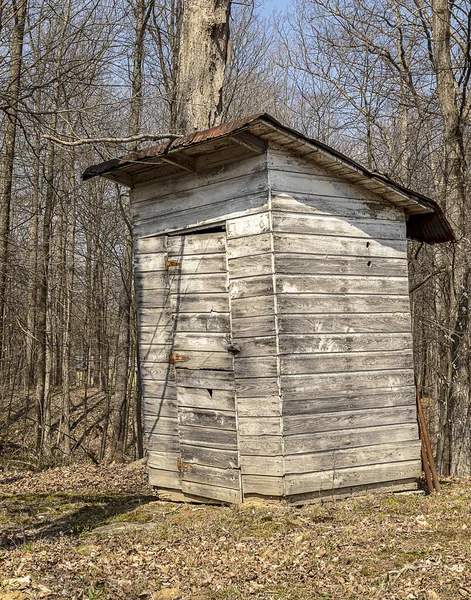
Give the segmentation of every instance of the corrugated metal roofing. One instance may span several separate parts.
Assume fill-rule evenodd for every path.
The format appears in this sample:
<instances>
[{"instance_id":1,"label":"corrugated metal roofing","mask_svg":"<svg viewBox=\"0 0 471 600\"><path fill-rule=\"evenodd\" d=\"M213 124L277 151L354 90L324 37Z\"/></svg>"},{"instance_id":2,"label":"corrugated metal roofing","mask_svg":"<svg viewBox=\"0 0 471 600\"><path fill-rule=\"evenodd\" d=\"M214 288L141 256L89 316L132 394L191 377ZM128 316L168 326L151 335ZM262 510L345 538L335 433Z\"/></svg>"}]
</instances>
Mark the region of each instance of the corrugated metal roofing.
<instances>
[{"instance_id":1,"label":"corrugated metal roofing","mask_svg":"<svg viewBox=\"0 0 471 600\"><path fill-rule=\"evenodd\" d=\"M256 129L254 134L262 138L269 136L275 131L292 141L309 146L311 150L318 150L325 160L332 160L341 164L348 170L353 182L379 193L392 194L395 199L390 201L405 207L407 212L420 214L410 214L407 224L407 234L409 238L430 243L438 243L454 241L454 235L451 227L439 206L436 202L391 180L383 174L372 172L336 150L318 141L311 139L296 131L285 126L266 113L260 113L202 131L198 131L185 136L128 154L123 157L110 160L88 167L82 175L84 181L96 176L105 176L117 171L131 175L152 159L178 153L201 144L204 153L204 144L211 140L223 139L245 130L250 131ZM408 204L415 205L416 209L412 210Z\"/></svg>"}]
</instances>

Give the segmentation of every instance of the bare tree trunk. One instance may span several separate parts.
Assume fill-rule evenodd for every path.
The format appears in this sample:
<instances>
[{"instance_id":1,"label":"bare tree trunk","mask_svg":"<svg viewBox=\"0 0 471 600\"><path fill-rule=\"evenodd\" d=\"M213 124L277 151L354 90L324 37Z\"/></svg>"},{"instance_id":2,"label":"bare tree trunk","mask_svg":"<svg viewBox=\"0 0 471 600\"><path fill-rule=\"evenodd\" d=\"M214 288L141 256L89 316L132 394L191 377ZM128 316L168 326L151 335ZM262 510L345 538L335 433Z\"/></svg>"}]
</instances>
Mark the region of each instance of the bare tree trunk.
<instances>
[{"instance_id":1,"label":"bare tree trunk","mask_svg":"<svg viewBox=\"0 0 471 600\"><path fill-rule=\"evenodd\" d=\"M27 6L27 0L18 0L15 9L14 25L12 33L11 46L9 82L7 92L8 107L5 111L3 146L0 156L0 368L3 363L3 347L4 341L6 288L8 265L8 248L10 232L11 202L14 161L17 125L23 52L23 46Z\"/></svg>"},{"instance_id":2,"label":"bare tree trunk","mask_svg":"<svg viewBox=\"0 0 471 600\"><path fill-rule=\"evenodd\" d=\"M183 14L183 31L179 51L177 95L177 108L175 120L171 125L185 133L214 126L220 123L222 112L222 95L228 52L229 34L230 0L185 0Z\"/></svg>"}]
</instances>

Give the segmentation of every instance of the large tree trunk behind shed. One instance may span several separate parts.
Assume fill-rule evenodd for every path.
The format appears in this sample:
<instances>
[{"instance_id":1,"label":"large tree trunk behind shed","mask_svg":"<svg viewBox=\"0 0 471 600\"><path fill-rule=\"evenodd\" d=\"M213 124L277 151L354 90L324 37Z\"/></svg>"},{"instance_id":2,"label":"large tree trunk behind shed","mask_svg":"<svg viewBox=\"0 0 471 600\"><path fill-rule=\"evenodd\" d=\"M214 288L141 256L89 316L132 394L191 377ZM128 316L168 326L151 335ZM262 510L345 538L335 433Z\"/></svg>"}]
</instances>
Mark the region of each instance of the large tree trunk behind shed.
<instances>
[{"instance_id":1,"label":"large tree trunk behind shed","mask_svg":"<svg viewBox=\"0 0 471 600\"><path fill-rule=\"evenodd\" d=\"M186 0L184 4L183 19L183 31L179 51L177 94L177 108L175 120L171 125L183 133L189 133L195 130L204 129L220 124L222 110L222 93L226 66L228 57L230 0Z\"/></svg>"}]
</instances>

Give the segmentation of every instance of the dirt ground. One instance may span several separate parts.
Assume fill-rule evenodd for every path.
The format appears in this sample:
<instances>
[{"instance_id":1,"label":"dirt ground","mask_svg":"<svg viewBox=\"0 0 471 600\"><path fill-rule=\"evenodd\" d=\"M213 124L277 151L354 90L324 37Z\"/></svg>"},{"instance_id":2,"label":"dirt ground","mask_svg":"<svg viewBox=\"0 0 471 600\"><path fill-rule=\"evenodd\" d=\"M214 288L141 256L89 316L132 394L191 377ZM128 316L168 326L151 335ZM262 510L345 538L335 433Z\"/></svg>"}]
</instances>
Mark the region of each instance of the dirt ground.
<instances>
[{"instance_id":1,"label":"dirt ground","mask_svg":"<svg viewBox=\"0 0 471 600\"><path fill-rule=\"evenodd\" d=\"M60 599L165 600L314 599L318 600L363 599L471 600L471 480L444 481L442 494L432 496L407 496L375 495L296 508L278 504L251 503L238 507L172 504L158 501L146 481L144 466L131 469L116 465L98 467L84 464L33 473L0 472L0 600Z\"/></svg>"}]
</instances>

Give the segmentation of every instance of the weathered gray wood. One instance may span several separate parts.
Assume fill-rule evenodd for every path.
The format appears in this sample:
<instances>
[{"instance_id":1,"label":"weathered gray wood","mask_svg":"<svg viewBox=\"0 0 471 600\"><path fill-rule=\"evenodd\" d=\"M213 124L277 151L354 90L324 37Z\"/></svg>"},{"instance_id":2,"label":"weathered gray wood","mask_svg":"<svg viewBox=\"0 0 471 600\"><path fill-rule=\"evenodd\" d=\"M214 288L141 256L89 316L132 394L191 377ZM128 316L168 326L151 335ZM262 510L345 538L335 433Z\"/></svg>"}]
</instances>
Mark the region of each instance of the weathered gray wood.
<instances>
[{"instance_id":1,"label":"weathered gray wood","mask_svg":"<svg viewBox=\"0 0 471 600\"><path fill-rule=\"evenodd\" d=\"M312 433L296 435L287 435L284 439L284 446L286 455L336 449L362 446L399 441L418 440L418 427L417 423L401 423L392 425L365 427L360 427L356 429L346 430L340 430L318 433L319 434Z\"/></svg>"},{"instance_id":2,"label":"weathered gray wood","mask_svg":"<svg viewBox=\"0 0 471 600\"><path fill-rule=\"evenodd\" d=\"M134 245L137 258L139 261L139 255L154 255L166 252L167 248L167 240L166 236L159 235L161 236L155 236L144 238L135 237Z\"/></svg>"},{"instance_id":3,"label":"weathered gray wood","mask_svg":"<svg viewBox=\"0 0 471 600\"><path fill-rule=\"evenodd\" d=\"M182 481L182 490L188 498L194 497L198 499L204 498L208 498L231 504L238 504L241 500L241 494L239 489L223 487L219 485L214 486L202 483L198 483L191 481Z\"/></svg>"},{"instance_id":4,"label":"weathered gray wood","mask_svg":"<svg viewBox=\"0 0 471 600\"><path fill-rule=\"evenodd\" d=\"M383 240L379 241L372 238L361 239L335 236L298 234L294 233L277 233L273 234L274 249L276 253L299 253L323 255L354 256L370 259L379 258L402 258L406 257L407 246L405 240Z\"/></svg>"},{"instance_id":5,"label":"weathered gray wood","mask_svg":"<svg viewBox=\"0 0 471 600\"><path fill-rule=\"evenodd\" d=\"M270 230L270 221L268 212L247 216L227 221L226 231L228 239L250 236L264 233Z\"/></svg>"},{"instance_id":6,"label":"weathered gray wood","mask_svg":"<svg viewBox=\"0 0 471 600\"><path fill-rule=\"evenodd\" d=\"M395 276L407 277L407 258L377 258L371 259L353 256L324 256L298 253L290 254L275 254L275 269L277 274L286 274L290 275L303 274L310 275L314 274L329 275ZM253 271L257 268L257 257L253 257L249 264Z\"/></svg>"},{"instance_id":7,"label":"weathered gray wood","mask_svg":"<svg viewBox=\"0 0 471 600\"><path fill-rule=\"evenodd\" d=\"M234 412L224 411L212 409L203 409L191 407L188 408L180 407L178 414L178 420L181 425L235 431L236 429L236 420Z\"/></svg>"},{"instance_id":8,"label":"weathered gray wood","mask_svg":"<svg viewBox=\"0 0 471 600\"><path fill-rule=\"evenodd\" d=\"M285 475L285 490L286 494L297 494L326 489L338 489L346 487L371 484L375 483L409 479L420 476L421 470L421 464L420 460L409 460L411 461L398 462L385 464L364 466L347 469L342 469L305 474Z\"/></svg>"},{"instance_id":9,"label":"weathered gray wood","mask_svg":"<svg viewBox=\"0 0 471 600\"><path fill-rule=\"evenodd\" d=\"M166 271L166 254L165 249L157 252L152 253L140 254L135 254L134 265L135 263L135 269L137 273L140 273L156 271Z\"/></svg>"},{"instance_id":10,"label":"weathered gray wood","mask_svg":"<svg viewBox=\"0 0 471 600\"><path fill-rule=\"evenodd\" d=\"M172 452L179 452L180 446L178 436L151 433L153 434L146 435L147 449L148 452L161 452L165 451Z\"/></svg>"},{"instance_id":11,"label":"weathered gray wood","mask_svg":"<svg viewBox=\"0 0 471 600\"><path fill-rule=\"evenodd\" d=\"M282 403L279 395L272 395L274 396L250 398L238 398L237 403L237 408L239 417L249 417L254 419L260 417L277 417L281 416ZM241 452L243 452L243 448L241 448Z\"/></svg>"},{"instance_id":12,"label":"weathered gray wood","mask_svg":"<svg viewBox=\"0 0 471 600\"><path fill-rule=\"evenodd\" d=\"M337 352L341 353L350 352L381 351L387 351L406 350L411 349L412 343L411 334L407 333L392 333L389 335L382 333L377 334L373 333L341 333L337 334L280 335L280 353L284 354L299 353L330 353Z\"/></svg>"},{"instance_id":13,"label":"weathered gray wood","mask_svg":"<svg viewBox=\"0 0 471 600\"><path fill-rule=\"evenodd\" d=\"M244 435L239 433L239 439L240 455L252 456L275 456L283 454L283 440L280 431L275 435Z\"/></svg>"},{"instance_id":14,"label":"weathered gray wood","mask_svg":"<svg viewBox=\"0 0 471 600\"><path fill-rule=\"evenodd\" d=\"M292 416L301 415L315 414L362 409L379 408L393 406L411 406L415 405L415 386L409 386L392 390L389 388L377 388L373 390L354 390L350 392L340 393L335 396L323 398L314 397L309 399L297 400L285 398L283 404L283 414Z\"/></svg>"},{"instance_id":15,"label":"weathered gray wood","mask_svg":"<svg viewBox=\"0 0 471 600\"><path fill-rule=\"evenodd\" d=\"M137 273L135 279L135 286L137 291L154 290L167 290L169 277L167 271L150 271L152 272Z\"/></svg>"},{"instance_id":16,"label":"weathered gray wood","mask_svg":"<svg viewBox=\"0 0 471 600\"><path fill-rule=\"evenodd\" d=\"M261 378L272 377L278 377L278 361L276 356L264 357L238 358L237 355L234 360L234 368L236 377L244 378L263 377Z\"/></svg>"},{"instance_id":17,"label":"weathered gray wood","mask_svg":"<svg viewBox=\"0 0 471 600\"><path fill-rule=\"evenodd\" d=\"M271 275L267 275L265 276L231 280L229 288L231 299L243 298L247 299L248 298L260 296L266 296L273 293L273 280Z\"/></svg>"},{"instance_id":18,"label":"weathered gray wood","mask_svg":"<svg viewBox=\"0 0 471 600\"><path fill-rule=\"evenodd\" d=\"M153 451L148 453L147 463L149 467L154 467L152 468L158 469L177 472L178 470L177 466L178 464L179 452L161 452Z\"/></svg>"},{"instance_id":19,"label":"weathered gray wood","mask_svg":"<svg viewBox=\"0 0 471 600\"><path fill-rule=\"evenodd\" d=\"M183 478L185 482L192 482L226 488L239 489L240 481L240 475L238 469L227 469L204 465L192 464L192 466L184 467L184 471Z\"/></svg>"},{"instance_id":20,"label":"weathered gray wood","mask_svg":"<svg viewBox=\"0 0 471 600\"><path fill-rule=\"evenodd\" d=\"M142 385L145 397L165 398L172 399L172 400L176 399L175 381L157 381L150 379L142 379Z\"/></svg>"},{"instance_id":21,"label":"weathered gray wood","mask_svg":"<svg viewBox=\"0 0 471 600\"><path fill-rule=\"evenodd\" d=\"M266 316L255 317L233 318L232 323L232 330L234 338L238 338L267 336L275 335L276 330L275 327L275 319L274 315L264 315Z\"/></svg>"},{"instance_id":22,"label":"weathered gray wood","mask_svg":"<svg viewBox=\"0 0 471 600\"><path fill-rule=\"evenodd\" d=\"M180 296L185 294L214 293L224 293L227 289L227 285L226 276L222 277L220 273L215 274L196 274L178 275L170 276L171 294ZM144 285L150 285L152 284L145 279Z\"/></svg>"},{"instance_id":23,"label":"weathered gray wood","mask_svg":"<svg viewBox=\"0 0 471 600\"><path fill-rule=\"evenodd\" d=\"M272 237L270 233L266 233L262 234L256 235L245 238L227 239L227 255L229 259L234 259L247 256L251 256L270 253L272 250Z\"/></svg>"},{"instance_id":24,"label":"weathered gray wood","mask_svg":"<svg viewBox=\"0 0 471 600\"><path fill-rule=\"evenodd\" d=\"M207 255L207 254L187 256L186 254L183 261L181 255L177 254L178 255L169 255L167 264L169 273L171 278L177 274L185 275L196 274L209 274L222 273L226 271L226 260L224 254L219 254Z\"/></svg>"},{"instance_id":25,"label":"weathered gray wood","mask_svg":"<svg viewBox=\"0 0 471 600\"><path fill-rule=\"evenodd\" d=\"M177 383L179 387L197 388L217 390L234 390L234 380L233 373L228 371L220 371L207 369L188 370L182 369L177 371Z\"/></svg>"},{"instance_id":26,"label":"weathered gray wood","mask_svg":"<svg viewBox=\"0 0 471 600\"><path fill-rule=\"evenodd\" d=\"M142 361L141 366L141 375L143 379L151 379L157 381L175 381L175 375L173 366L169 363L157 363Z\"/></svg>"},{"instance_id":27,"label":"weathered gray wood","mask_svg":"<svg viewBox=\"0 0 471 600\"><path fill-rule=\"evenodd\" d=\"M411 331L411 318L408 312L401 313L384 313L332 314L302 315L283 314L278 316L278 330L283 333L291 333L312 334L352 332L363 333L383 333L388 332L405 333Z\"/></svg>"},{"instance_id":28,"label":"weathered gray wood","mask_svg":"<svg viewBox=\"0 0 471 600\"><path fill-rule=\"evenodd\" d=\"M285 401L327 397L345 392L381 388L394 388L414 385L413 371L412 366L410 369L387 371L371 371L300 375L281 376L281 386L283 397Z\"/></svg>"},{"instance_id":29,"label":"weathered gray wood","mask_svg":"<svg viewBox=\"0 0 471 600\"><path fill-rule=\"evenodd\" d=\"M237 469L239 464L237 451L231 450L226 450L202 447L181 444L181 459L183 463L196 463L200 465L217 467L225 469Z\"/></svg>"},{"instance_id":30,"label":"weathered gray wood","mask_svg":"<svg viewBox=\"0 0 471 600\"><path fill-rule=\"evenodd\" d=\"M271 395L275 395L279 393L278 377L261 376L256 378L250 378L236 377L236 392L238 398L251 397L263 397Z\"/></svg>"},{"instance_id":31,"label":"weathered gray wood","mask_svg":"<svg viewBox=\"0 0 471 600\"><path fill-rule=\"evenodd\" d=\"M170 291L166 289L155 290L145 289L140 288L136 290L137 301L139 308L147 308L152 307L160 309L164 308L169 306L170 300Z\"/></svg>"},{"instance_id":32,"label":"weathered gray wood","mask_svg":"<svg viewBox=\"0 0 471 600\"><path fill-rule=\"evenodd\" d=\"M149 475L149 481L150 485L155 486L159 488L176 489L181 489L181 478L178 472L162 470L149 465L148 469Z\"/></svg>"},{"instance_id":33,"label":"weathered gray wood","mask_svg":"<svg viewBox=\"0 0 471 600\"><path fill-rule=\"evenodd\" d=\"M244 417L240 416L238 423L240 436L273 436L281 434L281 419L277 417L265 417L257 419L256 420L250 417Z\"/></svg>"},{"instance_id":34,"label":"weathered gray wood","mask_svg":"<svg viewBox=\"0 0 471 600\"><path fill-rule=\"evenodd\" d=\"M210 394L209 389L190 388L178 387L177 389L178 401L180 407L189 407L222 410L235 410L235 391L217 390L212 390Z\"/></svg>"},{"instance_id":35,"label":"weathered gray wood","mask_svg":"<svg viewBox=\"0 0 471 600\"><path fill-rule=\"evenodd\" d=\"M279 212L297 212L309 214L320 214L333 215L341 217L355 217L387 219L395 221L404 221L404 211L395 207L390 204L381 204L376 201L352 199L348 198L323 196L322 194L315 194L313 189L310 193L296 193L294 197L288 194L283 194L275 195L272 199L272 205L273 209Z\"/></svg>"},{"instance_id":36,"label":"weathered gray wood","mask_svg":"<svg viewBox=\"0 0 471 600\"><path fill-rule=\"evenodd\" d=\"M192 314L178 314L172 320L179 332L194 332L192 333L200 332L204 333L209 331L214 333L219 332L230 332L230 321L229 314L196 313Z\"/></svg>"},{"instance_id":37,"label":"weathered gray wood","mask_svg":"<svg viewBox=\"0 0 471 600\"><path fill-rule=\"evenodd\" d=\"M269 296L251 298L249 302L244 298L236 299L232 299L231 306L232 315L234 319L262 316L274 316L274 295L267 295Z\"/></svg>"},{"instance_id":38,"label":"weathered gray wood","mask_svg":"<svg viewBox=\"0 0 471 600\"><path fill-rule=\"evenodd\" d=\"M184 360L179 359L176 363L176 369L208 369L229 370L233 368L233 357L226 351L200 351L189 349L179 348L175 346L174 351L180 358L185 356Z\"/></svg>"},{"instance_id":39,"label":"weathered gray wood","mask_svg":"<svg viewBox=\"0 0 471 600\"><path fill-rule=\"evenodd\" d=\"M387 240L406 240L405 222L374 219L361 219L354 217L344 217L340 218L324 215L293 213L284 213L272 212L272 223L273 231L289 233L347 237Z\"/></svg>"},{"instance_id":40,"label":"weathered gray wood","mask_svg":"<svg viewBox=\"0 0 471 600\"><path fill-rule=\"evenodd\" d=\"M276 277L277 287L277 292L281 294L303 294L307 293L342 294L407 295L409 286L407 277L393 277L385 276L381 277L373 276L358 276L352 275L344 276L322 275L279 275Z\"/></svg>"},{"instance_id":41,"label":"weathered gray wood","mask_svg":"<svg viewBox=\"0 0 471 600\"><path fill-rule=\"evenodd\" d=\"M189 354L192 351L203 351L212 352L225 351L230 343L230 335L227 333L219 333L207 332L203 334L199 332L194 333L177 331L175 335L174 344L174 348L176 352L182 351L188 351Z\"/></svg>"},{"instance_id":42,"label":"weathered gray wood","mask_svg":"<svg viewBox=\"0 0 471 600\"><path fill-rule=\"evenodd\" d=\"M139 334L140 343L144 346L153 345L162 345L171 344L172 340L172 330L173 322L167 322L167 324L155 326L146 326L140 323Z\"/></svg>"},{"instance_id":43,"label":"weathered gray wood","mask_svg":"<svg viewBox=\"0 0 471 600\"><path fill-rule=\"evenodd\" d=\"M339 294L331 294L327 295L317 294L310 294L294 296L280 294L277 299L278 309L279 314L302 314L309 313L314 314L337 313L394 313L398 312L402 313L410 311L410 301L408 295L399 296L355 295L347 296Z\"/></svg>"},{"instance_id":44,"label":"weathered gray wood","mask_svg":"<svg viewBox=\"0 0 471 600\"><path fill-rule=\"evenodd\" d=\"M237 353L237 358L273 356L276 351L276 336L270 337L238 339L237 344L240 348L240 352Z\"/></svg>"},{"instance_id":45,"label":"weathered gray wood","mask_svg":"<svg viewBox=\"0 0 471 600\"><path fill-rule=\"evenodd\" d=\"M418 460L420 456L420 440L412 440L408 441L382 444L348 449L335 450L324 452L292 455L286 457L286 474L315 472L327 470L331 470L334 464L336 469L365 466L369 465L399 462L411 460Z\"/></svg>"},{"instance_id":46,"label":"weathered gray wood","mask_svg":"<svg viewBox=\"0 0 471 600\"><path fill-rule=\"evenodd\" d=\"M327 413L315 415L307 415L285 416L283 419L283 431L285 436L311 433L340 431L350 429L356 429L362 427L377 427L383 425L406 424L412 424L416 422L417 418L415 406L401 406L363 410L341 411L333 413ZM363 445L359 439L356 445Z\"/></svg>"},{"instance_id":47,"label":"weathered gray wood","mask_svg":"<svg viewBox=\"0 0 471 600\"><path fill-rule=\"evenodd\" d=\"M219 449L237 450L237 433L234 431L196 427L192 427L180 426L179 430L180 434L181 443L188 445Z\"/></svg>"},{"instance_id":48,"label":"weathered gray wood","mask_svg":"<svg viewBox=\"0 0 471 600\"><path fill-rule=\"evenodd\" d=\"M168 236L167 241L168 254L175 260L179 260L183 256L190 257L190 265L193 260L193 256L197 256L209 254L224 254L225 250L225 232L218 233L194 234Z\"/></svg>"},{"instance_id":49,"label":"weathered gray wood","mask_svg":"<svg viewBox=\"0 0 471 600\"><path fill-rule=\"evenodd\" d=\"M137 316L138 316L139 327L160 327L169 329L173 329L173 320L171 312L167 308L163 309L143 307L138 310Z\"/></svg>"},{"instance_id":50,"label":"weathered gray wood","mask_svg":"<svg viewBox=\"0 0 471 600\"><path fill-rule=\"evenodd\" d=\"M169 363L170 355L172 348L171 344L163 345L151 344L153 345L140 344L141 357L141 361L144 362L164 363L167 364Z\"/></svg>"},{"instance_id":51,"label":"weathered gray wood","mask_svg":"<svg viewBox=\"0 0 471 600\"><path fill-rule=\"evenodd\" d=\"M264 475L242 475L242 484L244 495L248 495L252 494L268 496L274 496L278 497L283 495L283 478L279 477Z\"/></svg>"},{"instance_id":52,"label":"weathered gray wood","mask_svg":"<svg viewBox=\"0 0 471 600\"><path fill-rule=\"evenodd\" d=\"M246 256L229 260L229 272L231 279L235 279L250 276L257 276L269 274L273 273L273 258L272 254L257 254L253 256Z\"/></svg>"},{"instance_id":53,"label":"weathered gray wood","mask_svg":"<svg viewBox=\"0 0 471 600\"><path fill-rule=\"evenodd\" d=\"M158 434L174 436L178 436L178 422L176 418L159 416L153 420L147 418L144 422L145 428L145 433L149 435L152 434Z\"/></svg>"},{"instance_id":54,"label":"weathered gray wood","mask_svg":"<svg viewBox=\"0 0 471 600\"><path fill-rule=\"evenodd\" d=\"M144 415L145 427L148 432L157 418L164 417L169 417L177 420L178 414L178 408L176 399L150 397L146 396L143 403L144 407Z\"/></svg>"},{"instance_id":55,"label":"weathered gray wood","mask_svg":"<svg viewBox=\"0 0 471 600\"><path fill-rule=\"evenodd\" d=\"M282 375L299 374L334 373L349 371L363 371L400 369L413 368L413 359L412 350L407 350L403 351L373 352L336 353L328 354L306 355L293 354L282 356L280 360L280 371Z\"/></svg>"},{"instance_id":56,"label":"weathered gray wood","mask_svg":"<svg viewBox=\"0 0 471 600\"><path fill-rule=\"evenodd\" d=\"M257 456L240 456L240 464L242 477L249 475L275 476L282 477L284 474L284 461L282 456L266 456L262 459Z\"/></svg>"}]
</instances>

